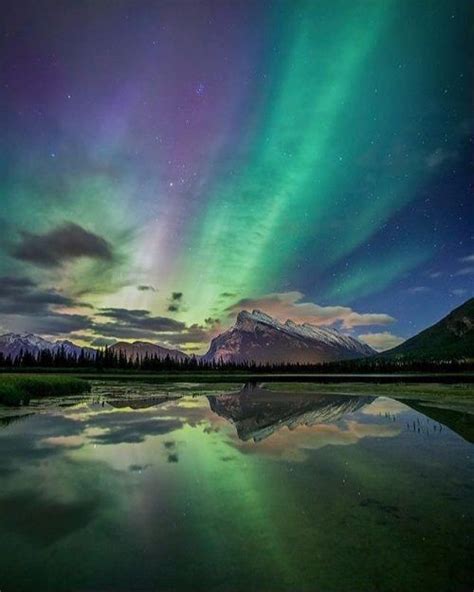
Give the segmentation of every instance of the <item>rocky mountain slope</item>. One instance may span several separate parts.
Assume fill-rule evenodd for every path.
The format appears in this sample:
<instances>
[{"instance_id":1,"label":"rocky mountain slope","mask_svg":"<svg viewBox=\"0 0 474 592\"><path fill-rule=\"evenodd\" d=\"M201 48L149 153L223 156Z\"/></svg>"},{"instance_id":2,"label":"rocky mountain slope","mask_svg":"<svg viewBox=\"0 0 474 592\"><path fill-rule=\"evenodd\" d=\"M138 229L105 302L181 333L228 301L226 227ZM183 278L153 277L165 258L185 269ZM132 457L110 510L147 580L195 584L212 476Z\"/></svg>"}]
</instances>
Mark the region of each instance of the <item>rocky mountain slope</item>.
<instances>
[{"instance_id":1,"label":"rocky mountain slope","mask_svg":"<svg viewBox=\"0 0 474 592\"><path fill-rule=\"evenodd\" d=\"M451 312L437 323L396 347L380 355L385 358L410 359L423 359L442 360L474 358L474 298L472 298Z\"/></svg>"},{"instance_id":2,"label":"rocky mountain slope","mask_svg":"<svg viewBox=\"0 0 474 592\"><path fill-rule=\"evenodd\" d=\"M6 357L10 356L14 360L22 352L31 354L36 356L40 351L47 350L53 353L57 352L62 348L67 355L72 354L76 356L80 354L82 348L68 340L59 340L54 342L46 340L41 337L34 334L18 334L10 332L0 336L0 353ZM85 353L91 355L95 355L95 350L91 348L84 348Z\"/></svg>"},{"instance_id":3,"label":"rocky mountain slope","mask_svg":"<svg viewBox=\"0 0 474 592\"><path fill-rule=\"evenodd\" d=\"M110 346L109 350L115 352L123 352L128 359L134 359L138 356L139 359L144 359L147 355L151 358L155 356L162 359L169 356L171 359L181 361L188 358L187 354L175 349L169 349L159 345L148 342L140 341L136 341L132 343L121 341Z\"/></svg>"},{"instance_id":4,"label":"rocky mountain slope","mask_svg":"<svg viewBox=\"0 0 474 592\"><path fill-rule=\"evenodd\" d=\"M367 345L350 336L345 335L334 329L319 327L308 324L297 324L290 320L283 323L260 311L255 310L251 313L246 311L239 312L235 325L211 341L209 351L202 357L207 361L239 362L252 361L259 363L296 363L307 364L363 357L372 355L376 352Z\"/></svg>"}]
</instances>

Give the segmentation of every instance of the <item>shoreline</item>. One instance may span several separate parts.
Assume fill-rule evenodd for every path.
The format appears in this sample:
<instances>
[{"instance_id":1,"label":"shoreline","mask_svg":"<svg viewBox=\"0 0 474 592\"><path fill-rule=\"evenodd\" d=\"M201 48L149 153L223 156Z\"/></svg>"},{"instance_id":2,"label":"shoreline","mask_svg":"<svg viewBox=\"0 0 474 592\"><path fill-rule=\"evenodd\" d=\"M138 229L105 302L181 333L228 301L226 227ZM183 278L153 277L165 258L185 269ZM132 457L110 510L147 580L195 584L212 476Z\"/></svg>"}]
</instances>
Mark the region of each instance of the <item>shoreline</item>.
<instances>
[{"instance_id":1,"label":"shoreline","mask_svg":"<svg viewBox=\"0 0 474 592\"><path fill-rule=\"evenodd\" d=\"M419 384L430 383L453 384L459 383L474 384L474 373L470 372L456 373L441 372L437 373L431 372L371 373L272 373L264 372L260 373L223 371L207 372L140 372L112 371L108 370L92 372L88 369L81 370L73 369L31 368L33 369L0 369L0 381L3 376L20 376L24 375L47 376L67 376L90 380L128 380L166 382L179 382L192 380L198 382L284 382L329 383L350 383L393 384L402 383Z\"/></svg>"}]
</instances>

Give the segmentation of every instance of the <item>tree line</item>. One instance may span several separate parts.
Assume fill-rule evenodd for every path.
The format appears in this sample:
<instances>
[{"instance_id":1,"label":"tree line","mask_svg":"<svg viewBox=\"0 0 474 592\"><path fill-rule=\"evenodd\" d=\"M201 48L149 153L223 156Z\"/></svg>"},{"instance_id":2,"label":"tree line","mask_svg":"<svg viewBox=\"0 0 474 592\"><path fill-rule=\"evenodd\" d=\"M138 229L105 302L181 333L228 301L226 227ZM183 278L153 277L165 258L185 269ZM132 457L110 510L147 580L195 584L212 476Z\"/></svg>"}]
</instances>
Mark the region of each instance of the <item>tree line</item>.
<instances>
[{"instance_id":1,"label":"tree line","mask_svg":"<svg viewBox=\"0 0 474 592\"><path fill-rule=\"evenodd\" d=\"M366 373L427 372L458 372L474 370L474 362L468 359L464 360L450 359L443 360L415 359L405 357L395 358L374 357L313 364L288 363L280 364L260 363L248 361L243 362L205 361L194 355L179 360L168 355L164 357L146 354L142 356L127 356L125 352L113 350L107 347L92 352L83 349L78 353L68 351L63 346L54 351L42 350L35 354L23 350L16 356L5 356L0 352L0 369L33 369L37 368L54 369L88 370L99 371L106 370L164 372L195 372L206 371L227 372L236 371L254 373Z\"/></svg>"}]
</instances>

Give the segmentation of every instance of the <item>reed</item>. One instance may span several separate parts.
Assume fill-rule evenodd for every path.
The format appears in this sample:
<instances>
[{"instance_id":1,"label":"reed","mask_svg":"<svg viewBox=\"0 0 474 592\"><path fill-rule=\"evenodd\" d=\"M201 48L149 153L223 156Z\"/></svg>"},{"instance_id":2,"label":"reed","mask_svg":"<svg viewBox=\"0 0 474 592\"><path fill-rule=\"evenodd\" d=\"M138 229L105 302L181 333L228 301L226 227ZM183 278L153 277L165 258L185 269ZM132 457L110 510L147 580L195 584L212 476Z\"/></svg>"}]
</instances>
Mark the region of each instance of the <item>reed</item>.
<instances>
[{"instance_id":1,"label":"reed","mask_svg":"<svg viewBox=\"0 0 474 592\"><path fill-rule=\"evenodd\" d=\"M59 375L47 375L25 374L20 375L6 374L0 374L0 404L9 405L27 405L31 399L38 399L46 397L77 395L89 392L91 388L90 384L85 380L74 377Z\"/></svg>"}]
</instances>

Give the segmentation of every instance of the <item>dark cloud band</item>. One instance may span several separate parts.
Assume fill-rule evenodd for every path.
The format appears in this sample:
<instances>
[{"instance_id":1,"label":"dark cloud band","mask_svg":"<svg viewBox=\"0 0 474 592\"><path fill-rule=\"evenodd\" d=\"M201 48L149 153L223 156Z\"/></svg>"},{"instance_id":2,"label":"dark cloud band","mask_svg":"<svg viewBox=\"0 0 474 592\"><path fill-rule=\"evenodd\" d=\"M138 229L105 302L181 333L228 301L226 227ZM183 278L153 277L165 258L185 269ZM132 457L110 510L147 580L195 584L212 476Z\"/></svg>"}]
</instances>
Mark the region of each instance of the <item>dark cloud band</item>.
<instances>
[{"instance_id":1,"label":"dark cloud band","mask_svg":"<svg viewBox=\"0 0 474 592\"><path fill-rule=\"evenodd\" d=\"M12 255L16 258L43 267L56 267L65 261L85 257L107 261L113 261L113 253L111 245L102 237L89 231L74 223L66 223L44 234L35 234L23 231L21 241L12 249Z\"/></svg>"}]
</instances>

